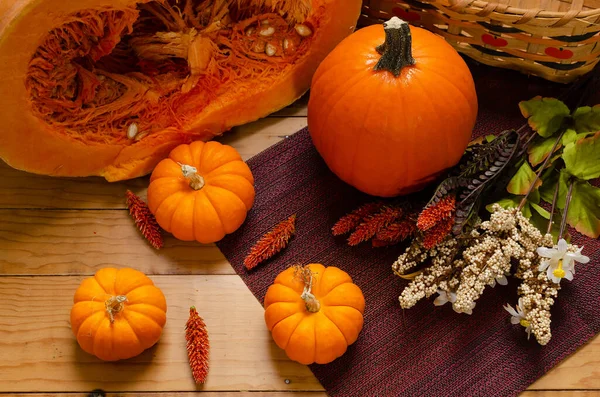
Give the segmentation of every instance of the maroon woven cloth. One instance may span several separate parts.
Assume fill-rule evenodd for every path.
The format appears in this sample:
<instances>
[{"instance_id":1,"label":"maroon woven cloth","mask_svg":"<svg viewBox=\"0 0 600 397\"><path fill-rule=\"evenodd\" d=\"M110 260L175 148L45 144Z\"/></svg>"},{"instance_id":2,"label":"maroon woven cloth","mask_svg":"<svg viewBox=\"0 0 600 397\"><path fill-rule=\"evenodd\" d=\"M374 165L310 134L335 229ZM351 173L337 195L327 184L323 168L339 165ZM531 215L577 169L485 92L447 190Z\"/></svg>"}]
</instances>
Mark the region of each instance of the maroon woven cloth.
<instances>
[{"instance_id":1,"label":"maroon woven cloth","mask_svg":"<svg viewBox=\"0 0 600 397\"><path fill-rule=\"evenodd\" d=\"M372 199L343 183L330 172L314 148L307 130L303 130L251 159L249 163L256 180L256 201L244 225L236 232L219 243L219 247L261 304L267 289L277 274L293 264L319 263L344 269L362 290L366 298L365 323L359 338L342 357L327 365L311 365L311 369L330 396L369 397L404 396L515 396L600 331L600 290L599 241L582 237L572 231L574 242L585 245L584 253L592 258L588 265L579 265L574 281L561 283L562 289L552 311L552 340L544 347L538 345L533 337L528 341L523 327L510 325L510 315L502 308L505 303L516 304L518 280L511 280L508 286L486 289L472 315L456 314L449 305L434 307L432 299L423 300L412 309L402 310L397 299L407 282L392 274L391 266L404 247L372 248L369 243L354 247L347 246L344 237L334 238L330 230L335 221L361 203ZM558 97L568 86L550 83L511 72L471 64L480 100L480 112L474 135L498 133L507 128L519 128L524 122L516 104L537 95ZM297 233L287 249L252 271L245 271L243 260L253 243L276 224L292 214L297 214Z\"/></svg>"}]
</instances>

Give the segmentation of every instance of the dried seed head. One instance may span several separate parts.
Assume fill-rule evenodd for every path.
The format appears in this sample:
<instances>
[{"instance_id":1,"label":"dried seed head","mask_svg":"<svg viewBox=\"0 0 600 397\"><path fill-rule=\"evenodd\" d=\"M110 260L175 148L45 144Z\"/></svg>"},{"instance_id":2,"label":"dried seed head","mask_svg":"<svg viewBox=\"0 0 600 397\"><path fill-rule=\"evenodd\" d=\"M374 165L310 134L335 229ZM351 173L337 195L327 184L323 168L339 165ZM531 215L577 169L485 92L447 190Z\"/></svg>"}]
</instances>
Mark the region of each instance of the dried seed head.
<instances>
[{"instance_id":1,"label":"dried seed head","mask_svg":"<svg viewBox=\"0 0 600 397\"><path fill-rule=\"evenodd\" d=\"M312 34L312 30L307 26L302 24L299 24L295 26L295 29L298 34L303 37L307 37L311 35Z\"/></svg>"},{"instance_id":2,"label":"dried seed head","mask_svg":"<svg viewBox=\"0 0 600 397\"><path fill-rule=\"evenodd\" d=\"M134 139L138 133L138 127L137 123L133 123L131 124L130 124L127 131L127 135L128 139Z\"/></svg>"},{"instance_id":3,"label":"dried seed head","mask_svg":"<svg viewBox=\"0 0 600 397\"><path fill-rule=\"evenodd\" d=\"M276 54L277 50L277 48L273 45L271 43L267 43L265 47L265 51L266 55L270 56L274 56Z\"/></svg>"},{"instance_id":4,"label":"dried seed head","mask_svg":"<svg viewBox=\"0 0 600 397\"><path fill-rule=\"evenodd\" d=\"M271 26L263 26L259 31L259 35L264 37L268 37L272 36L275 32L275 28Z\"/></svg>"}]
</instances>

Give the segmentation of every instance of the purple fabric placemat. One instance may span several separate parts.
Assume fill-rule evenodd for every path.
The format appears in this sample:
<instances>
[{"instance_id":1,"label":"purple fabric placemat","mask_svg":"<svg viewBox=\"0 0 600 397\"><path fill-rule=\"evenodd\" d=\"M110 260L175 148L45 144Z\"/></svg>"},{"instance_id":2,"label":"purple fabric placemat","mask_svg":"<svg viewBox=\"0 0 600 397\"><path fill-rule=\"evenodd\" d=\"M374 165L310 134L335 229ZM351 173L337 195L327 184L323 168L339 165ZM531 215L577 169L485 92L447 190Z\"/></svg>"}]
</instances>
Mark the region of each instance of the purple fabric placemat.
<instances>
[{"instance_id":1,"label":"purple fabric placemat","mask_svg":"<svg viewBox=\"0 0 600 397\"><path fill-rule=\"evenodd\" d=\"M533 337L528 342L523 327L510 325L510 316L502 307L505 303L516 304L518 280L511 280L508 286L486 290L472 315L456 314L449 305L434 307L432 299L420 301L414 308L402 311L397 298L407 282L392 274L391 265L401 252L403 247L374 248L368 243L355 247L347 246L344 237L334 238L329 231L335 221L361 203L372 199L343 183L330 172L312 145L306 128L251 159L249 163L256 180L256 202L245 223L238 231L217 244L261 304L267 289L278 273L293 264L316 262L345 269L362 290L366 299L365 323L359 339L342 357L327 365L309 366L330 396L373 397L398 396L514 396L524 389L600 331L600 266L599 241L582 237L572 231L574 243L585 245L584 253L592 258L588 265L579 265L574 281L561 283L562 289L552 311L552 339L546 347L539 346ZM504 129L520 127L524 122L517 106L518 102L538 95L558 97L566 87L516 73L470 64L476 82L480 104L480 111L474 135L497 133ZM297 233L286 250L249 273L243 266L243 259L253 244L277 222L297 213Z\"/></svg>"}]
</instances>

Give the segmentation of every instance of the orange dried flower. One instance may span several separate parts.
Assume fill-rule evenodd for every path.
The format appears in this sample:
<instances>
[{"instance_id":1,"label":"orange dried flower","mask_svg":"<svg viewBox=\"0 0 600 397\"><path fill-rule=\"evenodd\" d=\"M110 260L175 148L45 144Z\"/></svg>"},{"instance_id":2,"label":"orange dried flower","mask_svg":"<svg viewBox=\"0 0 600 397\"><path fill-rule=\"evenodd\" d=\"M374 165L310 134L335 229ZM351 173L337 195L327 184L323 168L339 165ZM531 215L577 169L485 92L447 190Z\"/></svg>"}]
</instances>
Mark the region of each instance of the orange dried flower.
<instances>
[{"instance_id":1,"label":"orange dried flower","mask_svg":"<svg viewBox=\"0 0 600 397\"><path fill-rule=\"evenodd\" d=\"M188 356L190 365L195 383L205 383L209 369L209 355L210 345L206 325L197 312L195 307L190 307L190 315L186 325L186 336Z\"/></svg>"},{"instance_id":2,"label":"orange dried flower","mask_svg":"<svg viewBox=\"0 0 600 397\"><path fill-rule=\"evenodd\" d=\"M350 232L356 228L365 218L376 213L376 212L380 211L384 204L380 202L372 202L364 204L338 220L332 228L333 235L336 236L342 235Z\"/></svg>"},{"instance_id":3,"label":"orange dried flower","mask_svg":"<svg viewBox=\"0 0 600 397\"><path fill-rule=\"evenodd\" d=\"M354 246L370 239L376 235L376 233L383 229L403 215L403 210L398 207L394 207L384 206L381 211L368 217L366 221L360 224L352 234L348 237L348 243L350 246Z\"/></svg>"},{"instance_id":4,"label":"orange dried flower","mask_svg":"<svg viewBox=\"0 0 600 397\"><path fill-rule=\"evenodd\" d=\"M126 201L130 214L134 220L138 228L149 242L156 249L162 248L164 243L161 229L154 216L149 209L146 203L140 198L129 190L126 191Z\"/></svg>"},{"instance_id":5,"label":"orange dried flower","mask_svg":"<svg viewBox=\"0 0 600 397\"><path fill-rule=\"evenodd\" d=\"M409 218L404 218L406 219L397 220L377 232L372 242L374 247L379 247L389 245L393 245L410 237L417 229L415 222Z\"/></svg>"},{"instance_id":6,"label":"orange dried flower","mask_svg":"<svg viewBox=\"0 0 600 397\"><path fill-rule=\"evenodd\" d=\"M423 240L422 244L424 248L429 249L434 247L445 239L452 229L454 222L454 217L448 217L437 223L431 228L424 232L423 236Z\"/></svg>"},{"instance_id":7,"label":"orange dried flower","mask_svg":"<svg viewBox=\"0 0 600 397\"><path fill-rule=\"evenodd\" d=\"M420 214L417 221L417 226L419 230L424 231L431 229L439 222L453 217L456 209L456 197L452 193L443 197L439 202L424 209Z\"/></svg>"},{"instance_id":8,"label":"orange dried flower","mask_svg":"<svg viewBox=\"0 0 600 397\"><path fill-rule=\"evenodd\" d=\"M289 241L295 232L295 225L296 215L293 215L276 225L272 230L264 235L251 249L244 261L244 265L249 271L262 262L272 257L286 247Z\"/></svg>"}]
</instances>

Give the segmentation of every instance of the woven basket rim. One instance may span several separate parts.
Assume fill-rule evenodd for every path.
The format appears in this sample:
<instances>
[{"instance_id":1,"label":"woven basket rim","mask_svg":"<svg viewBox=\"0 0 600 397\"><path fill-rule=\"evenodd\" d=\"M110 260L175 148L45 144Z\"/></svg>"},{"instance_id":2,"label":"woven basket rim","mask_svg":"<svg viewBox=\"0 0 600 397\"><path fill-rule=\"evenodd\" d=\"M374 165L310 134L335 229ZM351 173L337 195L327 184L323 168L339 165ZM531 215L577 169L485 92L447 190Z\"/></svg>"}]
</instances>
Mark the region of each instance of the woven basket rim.
<instances>
[{"instance_id":1,"label":"woven basket rim","mask_svg":"<svg viewBox=\"0 0 600 397\"><path fill-rule=\"evenodd\" d=\"M494 11L503 14L524 15L532 10L503 5L496 1L473 0L463 8L478 8L485 9L490 4L492 4L507 7L500 11ZM542 10L535 16L541 18L563 18L568 12ZM600 8L582 11L581 11L572 18L583 18L593 16L600 16ZM449 0L450 8L457 6L457 0ZM427 0L424 2L431 2L431 0ZM481 10L477 10L478 13Z\"/></svg>"}]
</instances>

